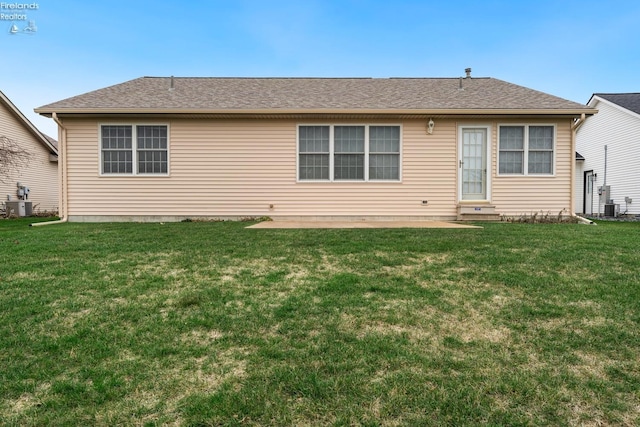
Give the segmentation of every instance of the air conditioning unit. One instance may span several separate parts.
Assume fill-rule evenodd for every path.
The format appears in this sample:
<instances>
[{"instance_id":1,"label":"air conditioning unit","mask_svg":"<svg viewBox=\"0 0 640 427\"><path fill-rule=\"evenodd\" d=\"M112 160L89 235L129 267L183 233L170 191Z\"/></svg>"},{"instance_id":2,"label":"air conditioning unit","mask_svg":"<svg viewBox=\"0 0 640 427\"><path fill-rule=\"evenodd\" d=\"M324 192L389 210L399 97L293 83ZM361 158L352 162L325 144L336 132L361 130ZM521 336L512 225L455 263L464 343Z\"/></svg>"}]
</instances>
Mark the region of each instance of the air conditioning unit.
<instances>
[{"instance_id":1,"label":"air conditioning unit","mask_svg":"<svg viewBox=\"0 0 640 427\"><path fill-rule=\"evenodd\" d=\"M6 213L7 216L12 216L23 217L32 215L32 202L30 201L19 200L19 201L5 201Z\"/></svg>"},{"instance_id":2,"label":"air conditioning unit","mask_svg":"<svg viewBox=\"0 0 640 427\"><path fill-rule=\"evenodd\" d=\"M607 217L618 217L619 215L619 204L605 204L604 209L604 215Z\"/></svg>"}]
</instances>

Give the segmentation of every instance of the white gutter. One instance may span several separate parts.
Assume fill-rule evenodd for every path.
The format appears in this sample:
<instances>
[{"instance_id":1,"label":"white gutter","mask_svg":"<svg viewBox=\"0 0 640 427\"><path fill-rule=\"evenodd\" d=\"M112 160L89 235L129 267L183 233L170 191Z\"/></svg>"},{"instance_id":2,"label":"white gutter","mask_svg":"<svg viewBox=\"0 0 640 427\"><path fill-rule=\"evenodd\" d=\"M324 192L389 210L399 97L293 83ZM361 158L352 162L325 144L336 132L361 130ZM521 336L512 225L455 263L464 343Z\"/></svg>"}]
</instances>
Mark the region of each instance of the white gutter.
<instances>
[{"instance_id":1,"label":"white gutter","mask_svg":"<svg viewBox=\"0 0 640 427\"><path fill-rule=\"evenodd\" d=\"M60 120L55 112L52 113L53 120L58 124L58 135L59 143L58 152L59 156L58 169L58 180L60 185L59 192L59 198L60 204L59 208L61 216L59 220L35 223L31 223L30 226L41 226L65 223L68 221L67 208L67 158L66 154L67 148L66 140L67 132L66 128Z\"/></svg>"},{"instance_id":2,"label":"white gutter","mask_svg":"<svg viewBox=\"0 0 640 427\"><path fill-rule=\"evenodd\" d=\"M363 114L414 115L508 115L547 115L551 116L560 115L568 115L575 116L581 114L594 114L598 111L594 109L587 110L583 109L525 109L486 108L464 109L447 108L441 109L424 109L418 108L414 109L402 108L395 109L389 108L369 109L347 108L266 108L231 109L162 108L106 107L104 108L67 108L59 109L58 113L69 115L79 115L136 114L230 114L242 116L255 114L260 115L269 115L302 114L306 115L315 114ZM45 108L35 108L35 112L42 115L56 114Z\"/></svg>"}]
</instances>

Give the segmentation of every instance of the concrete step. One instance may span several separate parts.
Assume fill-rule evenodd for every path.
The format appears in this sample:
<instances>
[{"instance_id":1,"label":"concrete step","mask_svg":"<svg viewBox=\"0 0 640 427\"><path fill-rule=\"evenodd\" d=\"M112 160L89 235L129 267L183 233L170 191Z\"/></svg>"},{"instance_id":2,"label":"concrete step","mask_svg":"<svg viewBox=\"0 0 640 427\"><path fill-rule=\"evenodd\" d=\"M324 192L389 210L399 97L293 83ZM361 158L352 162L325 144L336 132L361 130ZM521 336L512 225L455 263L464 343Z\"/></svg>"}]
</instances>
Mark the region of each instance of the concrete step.
<instances>
[{"instance_id":1,"label":"concrete step","mask_svg":"<svg viewBox=\"0 0 640 427\"><path fill-rule=\"evenodd\" d=\"M464 203L457 206L457 221L500 221L500 214L495 211L495 206L484 203Z\"/></svg>"},{"instance_id":2,"label":"concrete step","mask_svg":"<svg viewBox=\"0 0 640 427\"><path fill-rule=\"evenodd\" d=\"M457 219L459 221L501 221L501 216L496 213L488 213L486 214L458 214Z\"/></svg>"}]
</instances>

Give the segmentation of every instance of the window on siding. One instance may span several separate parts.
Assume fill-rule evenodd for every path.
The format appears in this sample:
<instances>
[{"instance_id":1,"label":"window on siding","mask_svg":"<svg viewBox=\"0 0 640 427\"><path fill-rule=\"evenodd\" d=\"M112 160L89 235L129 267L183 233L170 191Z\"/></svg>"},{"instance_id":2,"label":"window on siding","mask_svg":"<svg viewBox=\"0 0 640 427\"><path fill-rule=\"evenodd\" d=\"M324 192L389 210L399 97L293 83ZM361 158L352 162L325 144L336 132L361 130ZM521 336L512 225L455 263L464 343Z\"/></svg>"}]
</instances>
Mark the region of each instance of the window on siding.
<instances>
[{"instance_id":1,"label":"window on siding","mask_svg":"<svg viewBox=\"0 0 640 427\"><path fill-rule=\"evenodd\" d=\"M365 156L364 137L364 126L335 126L334 131L334 180L364 180L364 160Z\"/></svg>"},{"instance_id":2,"label":"window on siding","mask_svg":"<svg viewBox=\"0 0 640 427\"><path fill-rule=\"evenodd\" d=\"M400 141L400 131L398 126L371 126L369 129L369 179L374 180L399 180Z\"/></svg>"},{"instance_id":3,"label":"window on siding","mask_svg":"<svg viewBox=\"0 0 640 427\"><path fill-rule=\"evenodd\" d=\"M168 171L168 134L166 125L101 125L101 173L107 175L111 174L150 175L157 174L166 175ZM135 148L132 141L136 141Z\"/></svg>"},{"instance_id":4,"label":"window on siding","mask_svg":"<svg viewBox=\"0 0 640 427\"><path fill-rule=\"evenodd\" d=\"M133 162L132 159L132 126L102 126L102 174L131 174Z\"/></svg>"},{"instance_id":5,"label":"window on siding","mask_svg":"<svg viewBox=\"0 0 640 427\"><path fill-rule=\"evenodd\" d=\"M351 126L337 125L325 125L321 126L299 126L298 141L299 156L298 161L298 176L300 181L341 181L400 180L400 126L378 126L356 125Z\"/></svg>"},{"instance_id":6,"label":"window on siding","mask_svg":"<svg viewBox=\"0 0 640 427\"><path fill-rule=\"evenodd\" d=\"M528 175L553 175L554 141L554 126L543 126L523 125L521 126L500 126L499 135L499 174Z\"/></svg>"},{"instance_id":7,"label":"window on siding","mask_svg":"<svg viewBox=\"0 0 640 427\"><path fill-rule=\"evenodd\" d=\"M522 174L524 162L524 126L502 126L500 130L499 154L500 158L499 165L499 173L504 174Z\"/></svg>"},{"instance_id":8,"label":"window on siding","mask_svg":"<svg viewBox=\"0 0 640 427\"><path fill-rule=\"evenodd\" d=\"M137 126L137 153L138 173L143 174L167 174L167 126Z\"/></svg>"},{"instance_id":9,"label":"window on siding","mask_svg":"<svg viewBox=\"0 0 640 427\"><path fill-rule=\"evenodd\" d=\"M553 174L553 137L554 131L552 126L529 126L528 168L528 174Z\"/></svg>"},{"instance_id":10,"label":"window on siding","mask_svg":"<svg viewBox=\"0 0 640 427\"><path fill-rule=\"evenodd\" d=\"M299 131L299 176L301 180L329 180L329 141L330 143L329 134L330 130L329 126L302 126Z\"/></svg>"}]
</instances>

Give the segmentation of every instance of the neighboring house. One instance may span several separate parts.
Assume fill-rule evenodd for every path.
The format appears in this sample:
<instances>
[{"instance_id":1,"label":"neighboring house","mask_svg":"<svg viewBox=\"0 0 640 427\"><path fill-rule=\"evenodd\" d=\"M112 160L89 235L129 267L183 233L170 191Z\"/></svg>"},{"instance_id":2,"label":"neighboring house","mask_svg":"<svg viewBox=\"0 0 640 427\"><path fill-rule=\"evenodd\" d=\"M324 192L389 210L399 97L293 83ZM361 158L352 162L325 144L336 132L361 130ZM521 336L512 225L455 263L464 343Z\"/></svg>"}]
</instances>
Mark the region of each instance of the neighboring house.
<instances>
[{"instance_id":1,"label":"neighboring house","mask_svg":"<svg viewBox=\"0 0 640 427\"><path fill-rule=\"evenodd\" d=\"M588 105L599 110L598 114L587 119L577 132L576 137L577 150L584 158L584 162L579 162L576 171L576 212L590 215L605 214L606 204L610 205L614 213L618 207L620 214L640 215L640 93L627 93L613 94L595 93L589 101ZM610 191L608 195L599 196L598 190L606 184Z\"/></svg>"},{"instance_id":2,"label":"neighboring house","mask_svg":"<svg viewBox=\"0 0 640 427\"><path fill-rule=\"evenodd\" d=\"M573 215L574 128L596 109L493 78L472 78L469 70L466 78L202 78L144 77L37 108L36 112L56 119L61 127L62 215L71 221L166 221L187 218L229 218L269 216L273 218L483 219L527 215L537 212Z\"/></svg>"},{"instance_id":3,"label":"neighboring house","mask_svg":"<svg viewBox=\"0 0 640 427\"><path fill-rule=\"evenodd\" d=\"M28 200L32 202L33 211L58 212L58 153L56 141L40 132L4 94L0 91L0 137L6 137L12 141L28 154L27 162L17 169L13 168L8 175L0 176L0 201L17 200L18 182L30 189Z\"/></svg>"}]
</instances>

